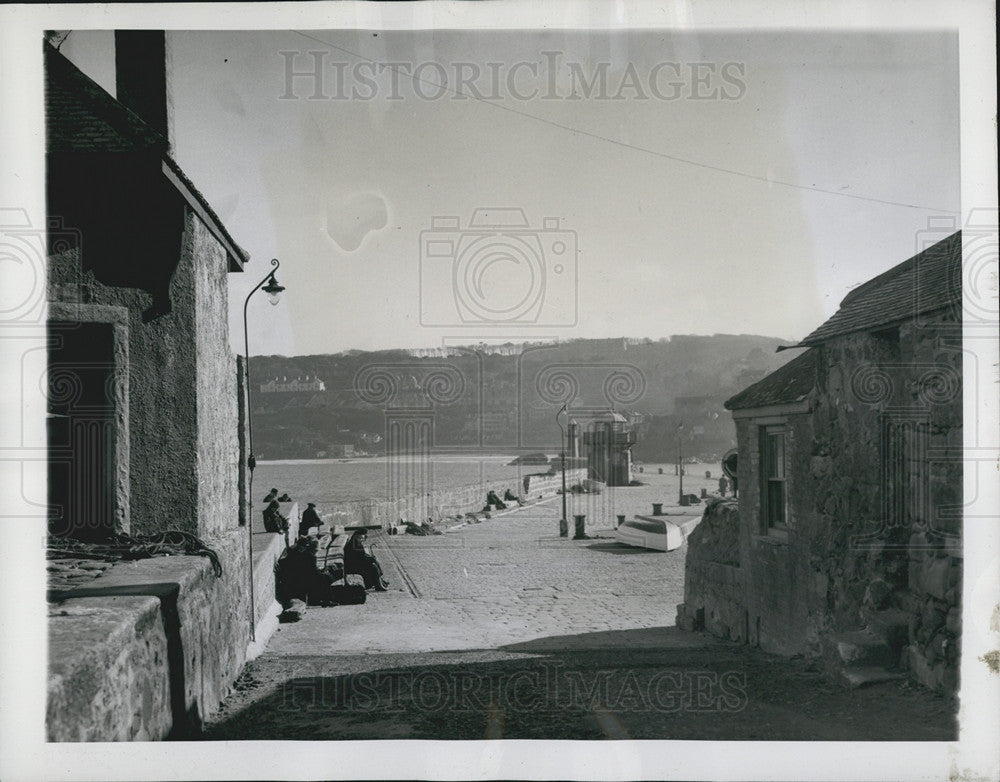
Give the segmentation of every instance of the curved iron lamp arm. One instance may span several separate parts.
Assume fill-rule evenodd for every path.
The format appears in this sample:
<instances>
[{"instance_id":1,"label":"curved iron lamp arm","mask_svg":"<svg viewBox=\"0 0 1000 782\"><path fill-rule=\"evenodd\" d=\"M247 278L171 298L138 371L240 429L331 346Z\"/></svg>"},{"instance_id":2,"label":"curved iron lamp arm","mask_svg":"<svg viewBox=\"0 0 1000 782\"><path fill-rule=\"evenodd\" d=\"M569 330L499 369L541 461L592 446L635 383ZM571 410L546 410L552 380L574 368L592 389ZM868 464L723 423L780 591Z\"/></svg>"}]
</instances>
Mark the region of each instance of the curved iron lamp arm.
<instances>
[{"instance_id":1,"label":"curved iron lamp arm","mask_svg":"<svg viewBox=\"0 0 1000 782\"><path fill-rule=\"evenodd\" d=\"M272 269L250 292L246 297L243 310L245 359L244 372L246 384L246 398L248 449L247 466L249 471L248 480L248 516L246 522L248 530L249 545L250 611L250 640L255 642L255 614L253 576L253 515L252 511L253 503L253 472L255 468L255 458L253 450L252 427L251 392L250 367L248 345L248 326L247 311L249 302L254 293L261 289L268 281L273 279L276 271L281 263L275 257L271 261Z\"/></svg>"}]
</instances>

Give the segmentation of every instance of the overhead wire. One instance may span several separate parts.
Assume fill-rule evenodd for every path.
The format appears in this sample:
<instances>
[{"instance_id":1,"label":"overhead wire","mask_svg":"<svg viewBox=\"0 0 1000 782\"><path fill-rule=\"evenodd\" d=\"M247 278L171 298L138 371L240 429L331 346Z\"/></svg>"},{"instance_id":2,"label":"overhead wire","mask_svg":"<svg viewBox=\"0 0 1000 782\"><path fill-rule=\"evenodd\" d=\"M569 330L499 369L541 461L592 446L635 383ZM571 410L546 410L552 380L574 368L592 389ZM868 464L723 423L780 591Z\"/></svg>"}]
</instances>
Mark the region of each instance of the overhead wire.
<instances>
[{"instance_id":1,"label":"overhead wire","mask_svg":"<svg viewBox=\"0 0 1000 782\"><path fill-rule=\"evenodd\" d=\"M416 81L483 104L553 127L610 144L617 147L632 150L693 167L731 175L762 183L861 201L928 211L946 215L955 215L957 211L851 193L781 180L691 159L623 141L591 131L568 125L471 94L438 82L411 74L403 74ZM388 69L399 75L400 70L391 63L383 63L300 30L292 30L296 34L361 60Z\"/></svg>"}]
</instances>

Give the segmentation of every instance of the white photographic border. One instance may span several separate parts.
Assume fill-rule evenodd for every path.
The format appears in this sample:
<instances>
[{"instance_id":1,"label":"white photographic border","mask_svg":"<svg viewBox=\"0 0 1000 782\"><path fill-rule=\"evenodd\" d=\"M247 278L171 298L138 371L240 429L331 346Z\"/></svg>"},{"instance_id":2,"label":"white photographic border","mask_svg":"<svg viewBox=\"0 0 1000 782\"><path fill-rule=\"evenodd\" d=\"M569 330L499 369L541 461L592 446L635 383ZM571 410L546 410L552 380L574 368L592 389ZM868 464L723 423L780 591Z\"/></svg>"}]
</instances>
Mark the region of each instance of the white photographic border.
<instances>
[{"instance_id":1,"label":"white photographic border","mask_svg":"<svg viewBox=\"0 0 1000 782\"><path fill-rule=\"evenodd\" d=\"M46 639L44 588L35 588L44 569L44 522L8 519L1 549L0 644L0 778L52 780L424 778L429 779L889 779L996 779L1000 774L1000 675L990 672L980 657L1000 647L1000 484L981 484L967 511L977 522L965 526L964 626L959 740L955 742L892 742L520 741L238 742L95 744L45 743ZM432 1L419 3L265 3L2 6L0 16L0 206L24 208L31 215L45 214L42 46L45 29L393 29L591 29L660 28L758 31L779 29L830 31L956 29L960 37L962 224L972 208L997 209L995 7L985 0L939 3L896 0L817 2L768 1L659 3L579 1L465 3ZM995 461L1000 426L996 372L999 338L982 339L982 331L967 342L966 377L979 379L979 388L966 384L966 445ZM19 344L15 334L1 333L0 356L3 372L19 370ZM13 399L4 399L4 421L23 415L44 417L44 400L38 398L12 409ZM966 471L966 492L975 489ZM991 371L974 373L974 363Z\"/></svg>"}]
</instances>

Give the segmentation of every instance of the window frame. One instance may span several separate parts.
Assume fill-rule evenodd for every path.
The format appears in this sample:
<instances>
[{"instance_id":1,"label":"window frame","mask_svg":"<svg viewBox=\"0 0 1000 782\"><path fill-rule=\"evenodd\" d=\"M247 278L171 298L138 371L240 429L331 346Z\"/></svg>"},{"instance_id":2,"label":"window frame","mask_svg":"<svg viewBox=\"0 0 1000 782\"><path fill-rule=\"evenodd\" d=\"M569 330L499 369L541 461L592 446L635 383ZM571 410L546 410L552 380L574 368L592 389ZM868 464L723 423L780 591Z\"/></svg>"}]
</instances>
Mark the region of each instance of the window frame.
<instances>
[{"instance_id":1,"label":"window frame","mask_svg":"<svg viewBox=\"0 0 1000 782\"><path fill-rule=\"evenodd\" d=\"M760 535L786 537L790 528L788 508L788 461L789 427L784 423L761 425L759 429L760 499ZM780 485L781 494L780 521L772 521L774 509L772 488ZM781 447L775 448L772 442L779 442Z\"/></svg>"}]
</instances>

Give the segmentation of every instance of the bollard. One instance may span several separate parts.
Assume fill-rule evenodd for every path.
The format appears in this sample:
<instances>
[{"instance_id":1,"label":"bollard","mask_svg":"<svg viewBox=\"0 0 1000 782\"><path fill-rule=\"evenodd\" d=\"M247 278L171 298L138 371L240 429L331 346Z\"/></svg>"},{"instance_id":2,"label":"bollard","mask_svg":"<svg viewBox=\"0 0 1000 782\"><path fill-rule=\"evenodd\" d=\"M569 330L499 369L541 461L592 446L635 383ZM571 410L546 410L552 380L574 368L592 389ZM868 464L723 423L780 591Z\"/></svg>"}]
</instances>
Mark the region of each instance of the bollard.
<instances>
[{"instance_id":1,"label":"bollard","mask_svg":"<svg viewBox=\"0 0 1000 782\"><path fill-rule=\"evenodd\" d=\"M559 537L568 537L568 526L567 521L564 517L559 520Z\"/></svg>"},{"instance_id":2,"label":"bollard","mask_svg":"<svg viewBox=\"0 0 1000 782\"><path fill-rule=\"evenodd\" d=\"M701 495L700 493L701 498L705 498L708 496L707 493L707 489L703 488L701 490Z\"/></svg>"},{"instance_id":3,"label":"bollard","mask_svg":"<svg viewBox=\"0 0 1000 782\"><path fill-rule=\"evenodd\" d=\"M663 474L663 468L662 467L657 469L659 474Z\"/></svg>"},{"instance_id":4,"label":"bollard","mask_svg":"<svg viewBox=\"0 0 1000 782\"><path fill-rule=\"evenodd\" d=\"M616 529L622 525L625 521L625 515L623 514L619 514L621 515L617 515L617 520L615 525L615 529Z\"/></svg>"},{"instance_id":5,"label":"bollard","mask_svg":"<svg viewBox=\"0 0 1000 782\"><path fill-rule=\"evenodd\" d=\"M653 503L653 510L652 515L657 516L662 514L662 503Z\"/></svg>"},{"instance_id":6,"label":"bollard","mask_svg":"<svg viewBox=\"0 0 1000 782\"><path fill-rule=\"evenodd\" d=\"M584 539L587 537L585 533L585 514L574 515L575 525L575 530L574 539Z\"/></svg>"}]
</instances>

